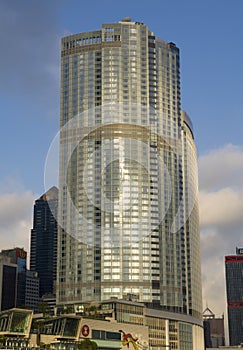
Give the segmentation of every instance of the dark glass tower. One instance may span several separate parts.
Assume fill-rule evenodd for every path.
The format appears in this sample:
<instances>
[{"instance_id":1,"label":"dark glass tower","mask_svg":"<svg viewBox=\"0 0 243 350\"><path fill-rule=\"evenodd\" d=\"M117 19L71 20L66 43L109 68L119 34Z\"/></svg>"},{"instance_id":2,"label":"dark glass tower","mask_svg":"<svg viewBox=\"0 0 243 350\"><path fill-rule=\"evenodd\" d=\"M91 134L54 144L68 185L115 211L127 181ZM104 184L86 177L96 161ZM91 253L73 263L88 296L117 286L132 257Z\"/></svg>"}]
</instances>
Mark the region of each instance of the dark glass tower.
<instances>
[{"instance_id":1,"label":"dark glass tower","mask_svg":"<svg viewBox=\"0 0 243 350\"><path fill-rule=\"evenodd\" d=\"M228 313L228 317L229 337L230 345L238 345L243 342L243 277L243 248L236 248L236 255L226 256L225 258L226 280L227 302Z\"/></svg>"},{"instance_id":2,"label":"dark glass tower","mask_svg":"<svg viewBox=\"0 0 243 350\"><path fill-rule=\"evenodd\" d=\"M48 191L35 201L34 210L33 228L31 231L30 263L30 269L37 272L40 280L40 298L45 294L54 294L54 284L56 277L57 242L57 223L55 219L55 216L57 212L58 200L58 190L55 186L48 190Z\"/></svg>"},{"instance_id":3,"label":"dark glass tower","mask_svg":"<svg viewBox=\"0 0 243 350\"><path fill-rule=\"evenodd\" d=\"M1 254L4 256L7 256L11 258L12 263L17 264L17 293L16 306L19 307L23 306L27 303L25 303L26 281L26 272L27 268L26 264L27 258L27 253L24 249L20 248L14 248L12 249L2 250Z\"/></svg>"},{"instance_id":4,"label":"dark glass tower","mask_svg":"<svg viewBox=\"0 0 243 350\"><path fill-rule=\"evenodd\" d=\"M0 311L12 308L16 306L17 286L17 265L12 262L11 258L0 254Z\"/></svg>"}]
</instances>

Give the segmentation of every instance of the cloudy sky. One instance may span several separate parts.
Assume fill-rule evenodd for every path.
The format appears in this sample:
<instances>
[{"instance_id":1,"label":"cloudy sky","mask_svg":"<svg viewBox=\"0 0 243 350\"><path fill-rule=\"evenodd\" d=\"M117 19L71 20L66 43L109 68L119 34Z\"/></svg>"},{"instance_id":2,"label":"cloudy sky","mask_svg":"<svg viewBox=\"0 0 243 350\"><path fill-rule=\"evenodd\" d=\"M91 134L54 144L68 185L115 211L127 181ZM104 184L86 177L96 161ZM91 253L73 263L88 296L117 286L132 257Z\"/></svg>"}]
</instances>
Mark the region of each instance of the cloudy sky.
<instances>
[{"instance_id":1,"label":"cloudy sky","mask_svg":"<svg viewBox=\"0 0 243 350\"><path fill-rule=\"evenodd\" d=\"M18 245L29 248L29 234L32 223L33 202L44 192L44 165L49 147L58 130L59 124L59 88L60 38L66 34L99 29L102 23L116 22L127 16L136 21L143 21L159 37L167 41L174 41L181 50L181 72L182 106L189 114L193 122L199 158L199 174L201 225L203 294L204 306L208 305L217 315L221 315L225 310L224 256L235 252L235 246L243 246L243 142L242 138L243 120L243 85L242 44L243 30L242 26L243 4L242 0L206 0L199 2L191 0L152 0L148 1L124 0L117 3L111 0L85 2L76 0L63 1L0 0L0 94L2 126L0 130L1 153L0 176L0 249L12 247Z\"/></svg>"}]
</instances>

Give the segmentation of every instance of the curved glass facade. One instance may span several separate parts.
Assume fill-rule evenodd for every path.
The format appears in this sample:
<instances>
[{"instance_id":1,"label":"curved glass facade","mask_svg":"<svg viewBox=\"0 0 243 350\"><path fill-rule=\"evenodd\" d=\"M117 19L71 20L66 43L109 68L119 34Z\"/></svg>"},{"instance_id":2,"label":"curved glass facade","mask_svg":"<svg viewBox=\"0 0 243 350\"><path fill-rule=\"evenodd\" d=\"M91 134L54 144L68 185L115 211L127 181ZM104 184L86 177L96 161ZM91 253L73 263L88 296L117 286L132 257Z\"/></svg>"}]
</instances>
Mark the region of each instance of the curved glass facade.
<instances>
[{"instance_id":1,"label":"curved glass facade","mask_svg":"<svg viewBox=\"0 0 243 350\"><path fill-rule=\"evenodd\" d=\"M180 72L179 49L172 43L167 43L155 37L142 22L122 21L118 23L104 24L101 30L73 35L63 38L62 45L60 172L58 265L57 300L60 304L107 300L112 297L123 298L133 297L154 307L173 312L191 315L200 319L202 310L197 187L197 157L191 126L180 106Z\"/></svg>"}]
</instances>

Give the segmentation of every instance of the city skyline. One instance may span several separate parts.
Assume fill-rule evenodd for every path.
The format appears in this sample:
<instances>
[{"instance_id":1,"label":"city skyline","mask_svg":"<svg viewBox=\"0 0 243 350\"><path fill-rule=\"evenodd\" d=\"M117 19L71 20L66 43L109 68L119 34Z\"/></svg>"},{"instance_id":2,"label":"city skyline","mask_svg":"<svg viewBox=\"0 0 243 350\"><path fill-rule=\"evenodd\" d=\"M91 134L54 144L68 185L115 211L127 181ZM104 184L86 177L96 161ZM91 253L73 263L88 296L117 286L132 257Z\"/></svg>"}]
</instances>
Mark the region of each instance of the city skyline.
<instances>
[{"instance_id":1,"label":"city skyline","mask_svg":"<svg viewBox=\"0 0 243 350\"><path fill-rule=\"evenodd\" d=\"M58 129L58 93L54 94L51 90L56 91L58 84L58 66L55 62L59 60L58 46L60 38L66 32L80 32L86 28L95 29L100 22L117 20L129 14L134 20L142 20L159 36L166 40L175 42L181 49L182 65L182 96L183 106L189 113L194 122L195 136L199 152L199 183L201 190L200 200L203 267L204 303L215 309L210 300L217 304L219 288L225 294L224 284L221 280L224 275L223 256L231 251L236 245L241 246L242 206L240 199L242 191L242 145L240 133L240 121L241 111L239 95L242 90L240 80L240 64L236 70L238 57L232 54L232 61L229 60L230 47L236 47L240 37L239 15L242 9L239 1L235 7L227 7L223 10L222 1L219 8L212 4L208 7L206 3L200 8L205 16L205 38L200 28L199 13L192 7L179 8L182 12L179 22L181 30L169 26L168 19L164 18L165 25L159 21L154 12L154 19L150 17L142 7L140 11L127 4L122 8L112 12L101 12L97 18L87 20L83 14L78 21L74 11L68 16L64 14L66 7L62 7L63 14L59 14L54 7L44 4L36 9L31 8L25 17L16 3L12 9L3 2L3 13L10 15L11 21L5 22L5 30L11 26L16 30L15 24L25 28L21 20L34 13L35 20L38 12L45 16L47 9L47 17L42 25L38 22L32 24L38 33L48 24L53 13L60 17L62 22L60 28L57 19L40 38L49 41L44 47L51 52L52 58L39 63L34 68L47 66L54 74L41 84L41 80L35 94L24 89L21 93L19 82L23 80L23 88L30 87L31 79L28 75L24 78L20 74L21 69L16 70L17 74L15 78L10 71L2 98L4 112L11 116L16 114L14 125L6 120L6 132L2 135L3 148L7 150L2 162L1 203L2 226L1 235L2 248L7 248L11 245L28 244L32 218L32 207L34 200L44 193L43 182L43 164L51 141ZM34 46L39 38L33 39L24 30L18 34ZM199 41L194 40L186 21L191 19ZM16 209L15 220L10 223L10 209L14 205ZM17 130L22 126L22 138L25 142L19 142ZM15 114L11 95L16 96L15 103L18 107ZM196 77L204 78L199 72L200 66L206 78L200 80L200 87ZM45 106L38 109L37 113L33 113L33 104ZM223 298L215 313L222 313ZM13 233L11 239L7 242L6 231ZM210 266L215 266L215 270L221 273L216 275L210 270ZM25 48L23 39L17 48ZM51 107L45 105L51 95ZM19 157L18 149L27 156ZM109 9L109 2L105 2L104 9ZM211 77L208 81L209 85L206 90L205 80ZM44 86L49 89L43 97ZM14 136L15 141L10 145L9 140L14 140L9 136ZM229 23L232 35L225 23ZM21 60L16 67L22 68ZM223 44L227 40L227 51ZM42 131L40 138L36 130ZM199 42L203 43L204 49L200 47ZM216 75L211 74L214 67ZM211 12L207 13L206 8L210 8ZM26 57L19 52L20 58ZM17 204L21 201L27 205ZM208 43L208 51L204 50ZM15 9L18 16L14 17ZM225 97L229 95L229 102ZM34 144L31 151L30 144ZM36 80L39 76L33 75ZM43 145L37 148L36 144ZM160 6L155 3L155 8ZM225 72L221 77L220 72ZM51 82L50 87L46 82ZM8 162L10 157L12 164ZM31 24L27 21L26 26Z\"/></svg>"}]
</instances>

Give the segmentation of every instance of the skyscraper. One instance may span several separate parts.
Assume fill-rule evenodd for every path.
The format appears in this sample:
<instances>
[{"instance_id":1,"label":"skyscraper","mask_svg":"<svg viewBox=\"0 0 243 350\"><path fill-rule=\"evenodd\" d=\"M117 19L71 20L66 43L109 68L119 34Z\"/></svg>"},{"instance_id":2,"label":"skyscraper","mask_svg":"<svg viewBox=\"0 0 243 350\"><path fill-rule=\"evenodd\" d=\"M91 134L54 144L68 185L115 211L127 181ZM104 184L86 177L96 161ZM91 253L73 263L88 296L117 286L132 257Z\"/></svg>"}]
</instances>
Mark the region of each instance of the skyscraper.
<instances>
[{"instance_id":1,"label":"skyscraper","mask_svg":"<svg viewBox=\"0 0 243 350\"><path fill-rule=\"evenodd\" d=\"M30 270L37 272L40 280L40 298L45 294L54 293L54 285L56 278L57 250L57 224L56 220L58 204L58 189L55 187L51 187L48 191L35 201L33 223L33 228L31 231L30 254Z\"/></svg>"},{"instance_id":2,"label":"skyscraper","mask_svg":"<svg viewBox=\"0 0 243 350\"><path fill-rule=\"evenodd\" d=\"M10 257L13 264L17 264L17 292L16 303L16 307L18 307L26 305L25 300L26 276L26 272L27 268L26 264L27 260L27 252L22 248L15 247L17 248L3 250L1 251L1 255Z\"/></svg>"},{"instance_id":3,"label":"skyscraper","mask_svg":"<svg viewBox=\"0 0 243 350\"><path fill-rule=\"evenodd\" d=\"M107 300L112 297L123 298L133 295L139 301L151 307L193 317L201 322L202 308L197 186L197 159L192 124L187 114L181 110L180 93L180 61L179 50L173 42L168 43L154 36L145 24L126 18L117 23L103 24L100 30L71 35L62 39L61 85L61 112L59 190L59 211L57 301L59 305L83 302Z\"/></svg>"},{"instance_id":4,"label":"skyscraper","mask_svg":"<svg viewBox=\"0 0 243 350\"><path fill-rule=\"evenodd\" d=\"M13 264L11 257L5 256L1 254L0 255L0 311L15 307L16 306L17 288L17 264Z\"/></svg>"},{"instance_id":5,"label":"skyscraper","mask_svg":"<svg viewBox=\"0 0 243 350\"><path fill-rule=\"evenodd\" d=\"M34 310L37 310L37 305L40 301L39 296L39 280L37 272L27 270L26 261L27 263L27 252L23 248L15 247L17 248L6 249L1 251L0 257L10 259L10 263L17 266L17 281L15 289L17 290L13 293L16 293L14 305L11 306L22 307L29 307ZM10 286L11 281L8 281L6 285L6 295L9 297L13 291L12 289L10 293ZM7 282L5 280L4 284Z\"/></svg>"},{"instance_id":6,"label":"skyscraper","mask_svg":"<svg viewBox=\"0 0 243 350\"><path fill-rule=\"evenodd\" d=\"M228 315L228 319L229 337L230 345L240 345L243 341L243 296L242 292L243 288L243 281L242 277L243 273L243 248L236 248L236 255L225 256L226 281L227 303Z\"/></svg>"}]
</instances>

